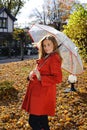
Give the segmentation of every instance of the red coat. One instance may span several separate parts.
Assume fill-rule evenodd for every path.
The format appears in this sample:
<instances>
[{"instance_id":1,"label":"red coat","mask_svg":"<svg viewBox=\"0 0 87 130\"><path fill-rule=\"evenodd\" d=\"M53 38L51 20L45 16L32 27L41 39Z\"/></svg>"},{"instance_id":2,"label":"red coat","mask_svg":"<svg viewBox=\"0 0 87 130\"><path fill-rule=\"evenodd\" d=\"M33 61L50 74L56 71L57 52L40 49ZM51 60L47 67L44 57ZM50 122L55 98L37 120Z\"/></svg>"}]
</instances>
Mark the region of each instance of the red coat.
<instances>
[{"instance_id":1,"label":"red coat","mask_svg":"<svg viewBox=\"0 0 87 130\"><path fill-rule=\"evenodd\" d=\"M34 80L29 82L29 83L25 97L23 102L22 107L24 109L31 114L40 115L47 115L54 116L55 112L56 102L56 84L60 83L62 80L61 62L61 60L59 56L57 55L59 54L54 53L50 55L47 59L46 61L43 57L43 59L38 60L38 68L40 72L41 77L41 81L40 81L35 77L37 76L34 76ZM42 67L39 66L42 65ZM44 61L44 65L43 63Z\"/></svg>"}]
</instances>

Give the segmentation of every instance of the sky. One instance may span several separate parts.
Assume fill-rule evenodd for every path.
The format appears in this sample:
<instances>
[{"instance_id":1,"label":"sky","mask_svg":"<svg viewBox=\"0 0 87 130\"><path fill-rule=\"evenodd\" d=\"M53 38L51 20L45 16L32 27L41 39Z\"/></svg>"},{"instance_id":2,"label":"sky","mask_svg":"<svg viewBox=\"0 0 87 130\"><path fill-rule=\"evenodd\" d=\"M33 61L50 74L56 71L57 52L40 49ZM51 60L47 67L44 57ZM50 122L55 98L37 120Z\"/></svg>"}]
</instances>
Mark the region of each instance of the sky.
<instances>
[{"instance_id":1,"label":"sky","mask_svg":"<svg viewBox=\"0 0 87 130\"><path fill-rule=\"evenodd\" d=\"M31 0L27 1L24 5L24 7L22 7L21 11L20 9L20 14L18 14L16 18L17 18L17 21L14 23L16 23L20 26L24 27L28 25L26 24L29 24L30 23L32 19L29 18L29 15L34 8L41 9L42 3L43 5L43 0ZM87 3L87 0L77 0L80 1L82 3Z\"/></svg>"},{"instance_id":2,"label":"sky","mask_svg":"<svg viewBox=\"0 0 87 130\"><path fill-rule=\"evenodd\" d=\"M24 23L24 25L30 22L32 20L30 19L29 18L29 14L31 13L33 9L38 8L40 9L43 3L43 0L30 0L26 2L24 6L20 11L20 15L19 13L16 18L17 18L17 23L21 25L23 26ZM22 23L23 24L21 24L21 23Z\"/></svg>"}]
</instances>

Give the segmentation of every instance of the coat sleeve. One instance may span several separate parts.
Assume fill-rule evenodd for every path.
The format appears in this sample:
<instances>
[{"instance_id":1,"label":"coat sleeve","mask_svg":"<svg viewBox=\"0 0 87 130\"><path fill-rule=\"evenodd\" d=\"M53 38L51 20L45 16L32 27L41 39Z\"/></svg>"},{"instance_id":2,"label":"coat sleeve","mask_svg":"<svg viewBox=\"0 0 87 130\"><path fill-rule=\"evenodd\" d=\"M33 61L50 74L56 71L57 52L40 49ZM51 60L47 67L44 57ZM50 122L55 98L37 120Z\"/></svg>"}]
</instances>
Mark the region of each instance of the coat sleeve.
<instances>
[{"instance_id":1,"label":"coat sleeve","mask_svg":"<svg viewBox=\"0 0 87 130\"><path fill-rule=\"evenodd\" d=\"M50 70L50 74L48 75L42 75L41 78L41 82L42 86L50 86L55 85L62 82L62 73L61 64L61 60L59 56L57 55L53 56L50 60L51 60L51 62L49 66Z\"/></svg>"}]
</instances>

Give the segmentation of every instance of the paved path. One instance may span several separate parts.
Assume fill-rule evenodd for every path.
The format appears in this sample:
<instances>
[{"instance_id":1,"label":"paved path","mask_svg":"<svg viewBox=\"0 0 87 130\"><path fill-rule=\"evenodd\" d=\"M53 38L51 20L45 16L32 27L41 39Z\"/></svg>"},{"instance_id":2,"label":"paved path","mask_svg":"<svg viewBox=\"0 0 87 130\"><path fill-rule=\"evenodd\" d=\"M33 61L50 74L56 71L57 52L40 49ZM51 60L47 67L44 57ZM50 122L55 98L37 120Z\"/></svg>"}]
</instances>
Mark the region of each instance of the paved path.
<instances>
[{"instance_id":1,"label":"paved path","mask_svg":"<svg viewBox=\"0 0 87 130\"><path fill-rule=\"evenodd\" d=\"M8 58L4 57L3 59L0 59L0 64L9 63L10 62L14 62L21 61L21 57L16 57ZM39 57L36 55L31 55L29 56L24 56L24 60L29 59L35 59Z\"/></svg>"}]
</instances>

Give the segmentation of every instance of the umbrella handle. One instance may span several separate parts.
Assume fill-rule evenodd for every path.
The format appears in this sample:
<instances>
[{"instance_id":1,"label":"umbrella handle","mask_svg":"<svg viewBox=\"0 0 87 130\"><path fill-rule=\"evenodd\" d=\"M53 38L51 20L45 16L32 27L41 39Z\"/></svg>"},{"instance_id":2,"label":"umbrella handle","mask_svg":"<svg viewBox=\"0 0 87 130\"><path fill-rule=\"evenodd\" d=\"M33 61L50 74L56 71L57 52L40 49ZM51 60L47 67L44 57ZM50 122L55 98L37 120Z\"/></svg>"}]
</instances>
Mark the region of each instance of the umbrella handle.
<instances>
[{"instance_id":1,"label":"umbrella handle","mask_svg":"<svg viewBox=\"0 0 87 130\"><path fill-rule=\"evenodd\" d=\"M61 44L59 45L58 46L57 48L58 48L63 44Z\"/></svg>"}]
</instances>

